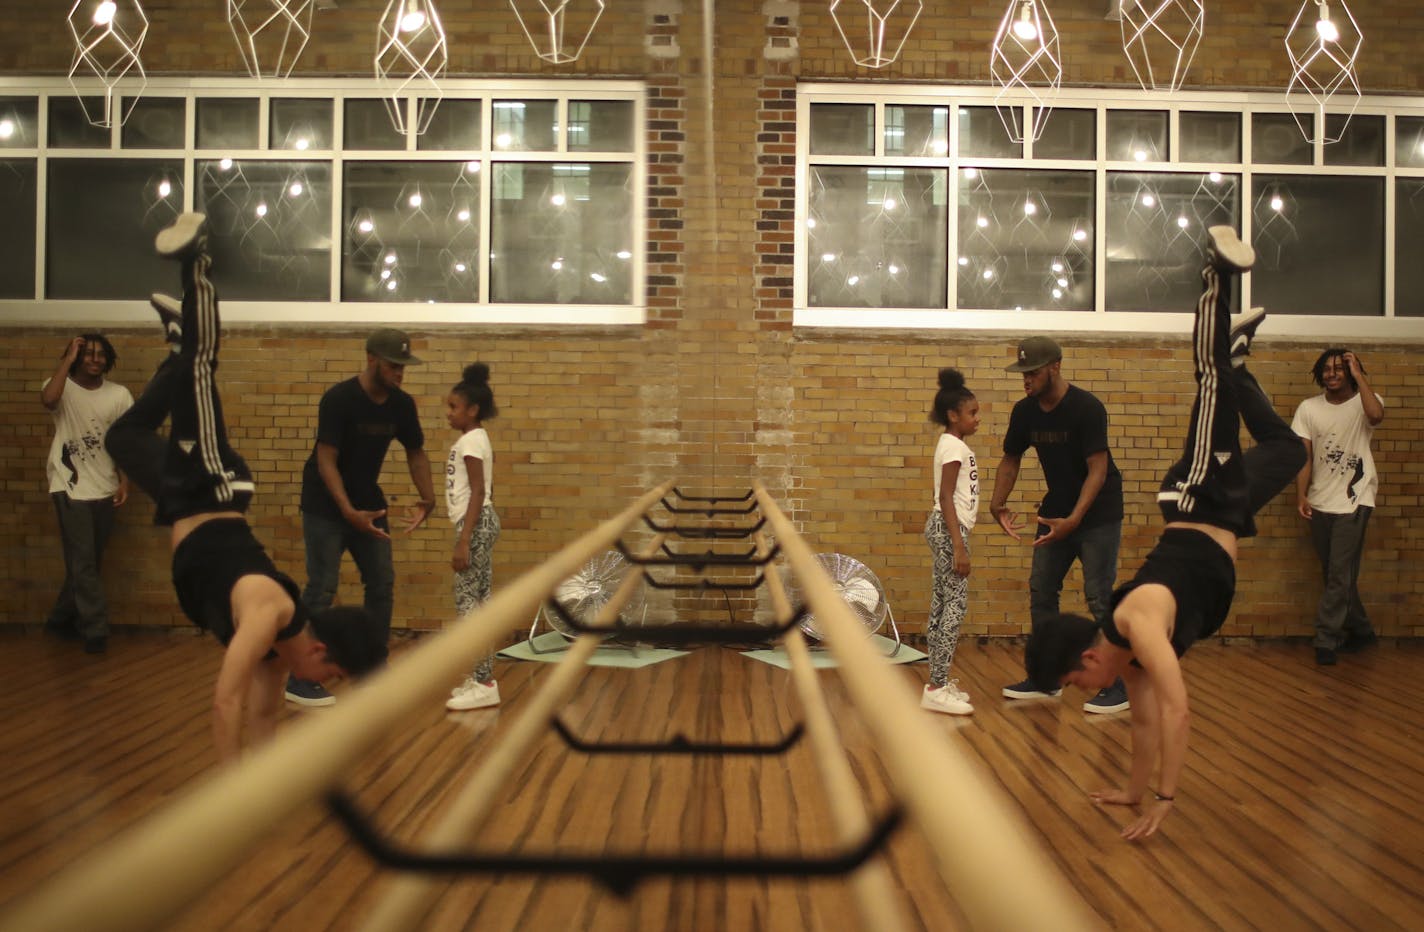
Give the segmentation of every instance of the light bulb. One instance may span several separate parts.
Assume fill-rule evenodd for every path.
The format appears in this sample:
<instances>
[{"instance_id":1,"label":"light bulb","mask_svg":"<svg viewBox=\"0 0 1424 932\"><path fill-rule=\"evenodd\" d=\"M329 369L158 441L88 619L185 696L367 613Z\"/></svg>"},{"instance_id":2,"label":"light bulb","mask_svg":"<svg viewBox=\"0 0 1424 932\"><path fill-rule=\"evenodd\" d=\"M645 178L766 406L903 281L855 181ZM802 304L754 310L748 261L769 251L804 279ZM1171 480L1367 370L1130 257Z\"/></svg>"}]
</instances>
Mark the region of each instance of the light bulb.
<instances>
[{"instance_id":1,"label":"light bulb","mask_svg":"<svg viewBox=\"0 0 1424 932\"><path fill-rule=\"evenodd\" d=\"M394 280L388 280L386 286L388 291L392 291L396 290L397 286L397 282Z\"/></svg>"},{"instance_id":2,"label":"light bulb","mask_svg":"<svg viewBox=\"0 0 1424 932\"><path fill-rule=\"evenodd\" d=\"M108 26L113 20L117 11L117 4L112 0L103 0L97 6L93 15L93 23L100 26Z\"/></svg>"},{"instance_id":3,"label":"light bulb","mask_svg":"<svg viewBox=\"0 0 1424 932\"><path fill-rule=\"evenodd\" d=\"M816 228L817 224L817 220L813 217L807 219L806 225L808 229L812 229ZM1424 147L1424 143L1421 143L1421 147Z\"/></svg>"},{"instance_id":4,"label":"light bulb","mask_svg":"<svg viewBox=\"0 0 1424 932\"><path fill-rule=\"evenodd\" d=\"M469 222L472 213L467 209L461 209L457 214L457 219L461 222Z\"/></svg>"},{"instance_id":5,"label":"light bulb","mask_svg":"<svg viewBox=\"0 0 1424 932\"><path fill-rule=\"evenodd\" d=\"M1062 291L1056 287L1052 292L1052 297L1059 300L1062 296Z\"/></svg>"},{"instance_id":6,"label":"light bulb","mask_svg":"<svg viewBox=\"0 0 1424 932\"><path fill-rule=\"evenodd\" d=\"M473 173L478 173L481 169L481 163L477 160L472 160L466 163L466 171Z\"/></svg>"},{"instance_id":7,"label":"light bulb","mask_svg":"<svg viewBox=\"0 0 1424 932\"><path fill-rule=\"evenodd\" d=\"M1023 207L1023 211L1026 216L1032 216L1036 214L1037 208L1036 204L1031 201L1026 201Z\"/></svg>"},{"instance_id":8,"label":"light bulb","mask_svg":"<svg viewBox=\"0 0 1424 932\"><path fill-rule=\"evenodd\" d=\"M847 284L853 286L857 284L860 280L859 275L852 275L847 279Z\"/></svg>"},{"instance_id":9,"label":"light bulb","mask_svg":"<svg viewBox=\"0 0 1424 932\"><path fill-rule=\"evenodd\" d=\"M978 216L976 219L976 224L980 229L989 227L989 220L983 216Z\"/></svg>"},{"instance_id":10,"label":"light bulb","mask_svg":"<svg viewBox=\"0 0 1424 932\"><path fill-rule=\"evenodd\" d=\"M224 158L219 161L220 170L227 171L231 169L234 161L230 158Z\"/></svg>"},{"instance_id":11,"label":"light bulb","mask_svg":"<svg viewBox=\"0 0 1424 932\"><path fill-rule=\"evenodd\" d=\"M497 148L505 148L509 147L512 141L512 136L508 133L500 133L495 136L495 144Z\"/></svg>"},{"instance_id":12,"label":"light bulb","mask_svg":"<svg viewBox=\"0 0 1424 932\"><path fill-rule=\"evenodd\" d=\"M894 210L898 204L893 197L889 198L885 198L883 202L883 206L885 210Z\"/></svg>"},{"instance_id":13,"label":"light bulb","mask_svg":"<svg viewBox=\"0 0 1424 932\"><path fill-rule=\"evenodd\" d=\"M898 265L892 264L888 266L888 270L889 274L893 275L897 275L900 270Z\"/></svg>"},{"instance_id":14,"label":"light bulb","mask_svg":"<svg viewBox=\"0 0 1424 932\"><path fill-rule=\"evenodd\" d=\"M1051 270L1055 273L1059 273L1063 271L1063 264L1058 261L1054 261L1051 265Z\"/></svg>"},{"instance_id":15,"label":"light bulb","mask_svg":"<svg viewBox=\"0 0 1424 932\"><path fill-rule=\"evenodd\" d=\"M1142 206L1150 208L1154 206L1156 202L1154 197L1151 193L1142 195L1141 202Z\"/></svg>"},{"instance_id":16,"label":"light bulb","mask_svg":"<svg viewBox=\"0 0 1424 932\"><path fill-rule=\"evenodd\" d=\"M400 29L404 32L414 32L419 30L426 24L426 15L416 2L412 2L400 21Z\"/></svg>"},{"instance_id":17,"label":"light bulb","mask_svg":"<svg viewBox=\"0 0 1424 932\"><path fill-rule=\"evenodd\" d=\"M562 270L563 266L563 259L555 259L551 264L551 268L556 271Z\"/></svg>"},{"instance_id":18,"label":"light bulb","mask_svg":"<svg viewBox=\"0 0 1424 932\"><path fill-rule=\"evenodd\" d=\"M994 273L993 269L985 269L982 274L982 278L987 281L992 279L994 277Z\"/></svg>"},{"instance_id":19,"label":"light bulb","mask_svg":"<svg viewBox=\"0 0 1424 932\"><path fill-rule=\"evenodd\" d=\"M1073 236L1073 240L1080 242L1086 240L1087 236L1086 231L1079 229L1074 231Z\"/></svg>"},{"instance_id":20,"label":"light bulb","mask_svg":"<svg viewBox=\"0 0 1424 932\"><path fill-rule=\"evenodd\" d=\"M298 182L293 182L289 188L289 193L291 197L299 197L304 191L304 187L302 183Z\"/></svg>"},{"instance_id":21,"label":"light bulb","mask_svg":"<svg viewBox=\"0 0 1424 932\"><path fill-rule=\"evenodd\" d=\"M395 253L390 253L385 256L384 259L385 264L389 265L393 264L397 261L397 257Z\"/></svg>"},{"instance_id":22,"label":"light bulb","mask_svg":"<svg viewBox=\"0 0 1424 932\"><path fill-rule=\"evenodd\" d=\"M0 120L0 139L8 139L12 137L15 129L15 125L11 119Z\"/></svg>"},{"instance_id":23,"label":"light bulb","mask_svg":"<svg viewBox=\"0 0 1424 932\"><path fill-rule=\"evenodd\" d=\"M360 232L368 234L372 232L374 228L373 222L369 219L364 219L359 222L358 227Z\"/></svg>"},{"instance_id":24,"label":"light bulb","mask_svg":"<svg viewBox=\"0 0 1424 932\"><path fill-rule=\"evenodd\" d=\"M553 195L550 199L551 203L555 206L563 206L566 202L566 198L563 193Z\"/></svg>"},{"instance_id":25,"label":"light bulb","mask_svg":"<svg viewBox=\"0 0 1424 932\"><path fill-rule=\"evenodd\" d=\"M1329 17L1328 8L1323 2L1320 7L1321 17L1316 24L1316 31L1322 42L1336 42L1339 38L1339 30Z\"/></svg>"},{"instance_id":26,"label":"light bulb","mask_svg":"<svg viewBox=\"0 0 1424 932\"><path fill-rule=\"evenodd\" d=\"M963 177L967 180L973 180L977 174L977 169L972 167L963 168Z\"/></svg>"},{"instance_id":27,"label":"light bulb","mask_svg":"<svg viewBox=\"0 0 1424 932\"><path fill-rule=\"evenodd\" d=\"M1025 2L1021 9L1020 18L1013 24L1013 31L1016 37L1024 41L1032 41L1038 37L1038 29L1031 17L1033 12L1033 6L1031 2Z\"/></svg>"},{"instance_id":28,"label":"light bulb","mask_svg":"<svg viewBox=\"0 0 1424 932\"><path fill-rule=\"evenodd\" d=\"M1188 227L1189 223L1188 219L1182 215L1177 218L1177 226L1181 229L1185 229Z\"/></svg>"},{"instance_id":29,"label":"light bulb","mask_svg":"<svg viewBox=\"0 0 1424 932\"><path fill-rule=\"evenodd\" d=\"M1212 171L1208 175L1209 180L1214 183L1220 183L1223 177L1220 172Z\"/></svg>"},{"instance_id":30,"label":"light bulb","mask_svg":"<svg viewBox=\"0 0 1424 932\"><path fill-rule=\"evenodd\" d=\"M1271 197L1270 206L1273 210L1278 212L1282 210L1284 205L1283 199L1278 195Z\"/></svg>"},{"instance_id":31,"label":"light bulb","mask_svg":"<svg viewBox=\"0 0 1424 932\"><path fill-rule=\"evenodd\" d=\"M422 195L418 192L411 194L408 200L409 206L413 208L419 208L423 202Z\"/></svg>"},{"instance_id":32,"label":"light bulb","mask_svg":"<svg viewBox=\"0 0 1424 932\"><path fill-rule=\"evenodd\" d=\"M624 260L627 260L631 258L631 252L627 250L621 250L616 253L617 258Z\"/></svg>"},{"instance_id":33,"label":"light bulb","mask_svg":"<svg viewBox=\"0 0 1424 932\"><path fill-rule=\"evenodd\" d=\"M590 274L590 278L594 281L599 283L603 283L607 281L606 276L598 272L594 272Z\"/></svg>"},{"instance_id":34,"label":"light bulb","mask_svg":"<svg viewBox=\"0 0 1424 932\"><path fill-rule=\"evenodd\" d=\"M455 271L458 273L464 273L467 269L466 263L461 262L457 262L454 267Z\"/></svg>"},{"instance_id":35,"label":"light bulb","mask_svg":"<svg viewBox=\"0 0 1424 932\"><path fill-rule=\"evenodd\" d=\"M1058 278L1055 283L1061 288L1066 288L1068 284L1066 278Z\"/></svg>"},{"instance_id":36,"label":"light bulb","mask_svg":"<svg viewBox=\"0 0 1424 932\"><path fill-rule=\"evenodd\" d=\"M386 280L390 279L391 275L391 271L388 269L383 269L380 274L381 280Z\"/></svg>"},{"instance_id":37,"label":"light bulb","mask_svg":"<svg viewBox=\"0 0 1424 932\"><path fill-rule=\"evenodd\" d=\"M1138 149L1133 152L1133 157L1135 161L1141 162L1147 160L1147 152L1142 149Z\"/></svg>"},{"instance_id":38,"label":"light bulb","mask_svg":"<svg viewBox=\"0 0 1424 932\"><path fill-rule=\"evenodd\" d=\"M827 262L828 263L834 261L836 257L836 254L829 252L822 254L821 258L823 262Z\"/></svg>"},{"instance_id":39,"label":"light bulb","mask_svg":"<svg viewBox=\"0 0 1424 932\"><path fill-rule=\"evenodd\" d=\"M295 148L298 150L305 150L309 148L310 142L306 137L300 137L295 142Z\"/></svg>"},{"instance_id":40,"label":"light bulb","mask_svg":"<svg viewBox=\"0 0 1424 932\"><path fill-rule=\"evenodd\" d=\"M167 198L172 190L170 182L165 179L158 186L158 193L161 198Z\"/></svg>"},{"instance_id":41,"label":"light bulb","mask_svg":"<svg viewBox=\"0 0 1424 932\"><path fill-rule=\"evenodd\" d=\"M969 261L968 257L964 256L960 256L958 259L958 264L962 267L966 267L969 265Z\"/></svg>"},{"instance_id":42,"label":"light bulb","mask_svg":"<svg viewBox=\"0 0 1424 932\"><path fill-rule=\"evenodd\" d=\"M264 203L259 203L255 209L256 216L260 218L265 217L268 211L268 206Z\"/></svg>"}]
</instances>

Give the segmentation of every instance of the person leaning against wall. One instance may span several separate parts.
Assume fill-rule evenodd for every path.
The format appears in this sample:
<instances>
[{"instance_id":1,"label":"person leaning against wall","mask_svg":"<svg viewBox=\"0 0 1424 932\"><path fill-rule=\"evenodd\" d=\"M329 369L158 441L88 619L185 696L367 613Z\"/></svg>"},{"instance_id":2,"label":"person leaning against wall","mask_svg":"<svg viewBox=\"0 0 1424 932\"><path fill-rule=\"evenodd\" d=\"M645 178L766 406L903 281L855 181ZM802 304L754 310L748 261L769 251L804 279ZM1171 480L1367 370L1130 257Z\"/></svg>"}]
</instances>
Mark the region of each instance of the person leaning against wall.
<instances>
[{"instance_id":1,"label":"person leaning against wall","mask_svg":"<svg viewBox=\"0 0 1424 932\"><path fill-rule=\"evenodd\" d=\"M1309 456L1296 479L1298 513L1310 523L1312 540L1320 561L1324 587L1316 614L1314 644L1317 665L1336 664L1338 653L1353 653L1373 645L1378 639L1358 593L1358 583L1365 533L1375 505L1378 477L1370 446L1374 430L1384 417L1383 399L1370 388L1364 367L1356 354L1345 348L1329 348L1318 357L1311 373L1323 392L1302 402L1295 413L1291 429L1304 441Z\"/></svg>"},{"instance_id":2,"label":"person leaning against wall","mask_svg":"<svg viewBox=\"0 0 1424 932\"><path fill-rule=\"evenodd\" d=\"M1108 419L1106 409L1094 395L1068 382L1062 374L1062 350L1054 340L1043 335L1023 339L1007 372L1022 373L1025 396L1012 409L1003 444L1003 455L995 474L990 513L1006 534L1019 541L1023 520L1006 503L1016 484L1023 454L1031 447L1036 451L1048 489L1036 513L1037 528L1030 573L1030 614L1034 626L1058 616L1063 582L1075 560L1081 563L1086 601L1094 618L1101 623L1106 617L1116 579L1123 515L1122 479L1108 448ZM1085 712L1116 713L1130 708L1125 685L1120 678L1084 704ZM1048 696L1029 680L1004 687L1001 693L1010 700Z\"/></svg>"},{"instance_id":3,"label":"person leaning against wall","mask_svg":"<svg viewBox=\"0 0 1424 932\"><path fill-rule=\"evenodd\" d=\"M47 633L66 639L82 639L86 653L104 653L109 633L107 606L101 575L102 557L114 523L114 509L126 501L128 484L103 445L109 426L134 404L130 390L105 378L118 359L112 345L102 333L87 333L70 339L52 376L41 385L41 402L54 418L55 432L46 465L49 492L57 514L65 567L65 581L43 628Z\"/></svg>"}]
</instances>

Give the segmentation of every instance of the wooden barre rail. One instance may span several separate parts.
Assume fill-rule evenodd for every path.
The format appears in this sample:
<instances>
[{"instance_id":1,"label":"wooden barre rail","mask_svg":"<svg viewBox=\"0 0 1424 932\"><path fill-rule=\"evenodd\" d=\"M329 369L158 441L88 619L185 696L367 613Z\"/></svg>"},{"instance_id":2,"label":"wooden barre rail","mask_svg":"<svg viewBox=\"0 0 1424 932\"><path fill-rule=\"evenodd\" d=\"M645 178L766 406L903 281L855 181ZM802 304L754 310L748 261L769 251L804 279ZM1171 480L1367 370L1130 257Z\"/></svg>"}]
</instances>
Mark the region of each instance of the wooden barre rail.
<instances>
[{"instance_id":1,"label":"wooden barre rail","mask_svg":"<svg viewBox=\"0 0 1424 932\"><path fill-rule=\"evenodd\" d=\"M1017 814L990 782L923 717L902 679L874 653L858 623L808 546L759 481L753 485L760 508L798 581L846 683L856 710L876 737L877 748L892 778L895 792L933 850L941 876L974 928L1084 930L1097 927L1088 908L1061 876Z\"/></svg>"},{"instance_id":2,"label":"wooden barre rail","mask_svg":"<svg viewBox=\"0 0 1424 932\"><path fill-rule=\"evenodd\" d=\"M108 845L51 879L0 918L0 932L98 932L151 929L170 917L214 883L285 817L319 797L339 782L349 768L405 716L447 689L474 661L495 646L501 634L521 625L556 586L606 549L672 488L671 480L644 494L621 513L590 531L502 589L457 624L424 641L367 683L351 691L334 710L291 726L235 766L219 768L171 804Z\"/></svg>"}]
</instances>

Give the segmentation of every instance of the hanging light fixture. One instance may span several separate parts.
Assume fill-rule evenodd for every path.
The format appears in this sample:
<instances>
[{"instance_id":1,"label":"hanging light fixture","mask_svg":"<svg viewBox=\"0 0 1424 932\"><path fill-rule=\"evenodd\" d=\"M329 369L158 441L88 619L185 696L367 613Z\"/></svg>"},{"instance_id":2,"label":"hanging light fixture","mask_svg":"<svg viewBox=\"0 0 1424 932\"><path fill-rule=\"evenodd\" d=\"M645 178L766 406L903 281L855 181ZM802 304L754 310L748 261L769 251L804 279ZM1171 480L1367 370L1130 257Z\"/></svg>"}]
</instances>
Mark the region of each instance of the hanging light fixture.
<instances>
[{"instance_id":1,"label":"hanging light fixture","mask_svg":"<svg viewBox=\"0 0 1424 932\"><path fill-rule=\"evenodd\" d=\"M1141 87L1145 90L1178 91L1182 85L1203 34L1205 14L1203 0L1121 0L1119 21L1124 52Z\"/></svg>"},{"instance_id":2,"label":"hanging light fixture","mask_svg":"<svg viewBox=\"0 0 1424 932\"><path fill-rule=\"evenodd\" d=\"M296 62L309 41L315 0L227 0L227 18L245 68L251 77L259 79L266 77L286 78L290 75Z\"/></svg>"},{"instance_id":3,"label":"hanging light fixture","mask_svg":"<svg viewBox=\"0 0 1424 932\"><path fill-rule=\"evenodd\" d=\"M137 0L77 0L66 19L75 44L75 54L67 77L90 123L106 128L113 125L115 116L113 103L114 91L117 83L136 72L136 92L127 96L127 104L117 116L119 124L123 123L146 85L146 75L139 55L148 30L149 21ZM91 112L89 102L81 92L80 84L88 79L89 73L76 78L81 71L90 72L105 87L101 112Z\"/></svg>"},{"instance_id":4,"label":"hanging light fixture","mask_svg":"<svg viewBox=\"0 0 1424 932\"><path fill-rule=\"evenodd\" d=\"M425 133L443 95L440 83L448 68L448 47L445 32L432 0L391 0L380 20L374 66L377 83L382 87L388 112L397 131L404 135ZM419 91L414 119L409 119L407 93Z\"/></svg>"},{"instance_id":5,"label":"hanging light fixture","mask_svg":"<svg viewBox=\"0 0 1424 932\"><path fill-rule=\"evenodd\" d=\"M1327 144L1340 140L1359 102L1358 59L1363 37L1344 0L1338 0L1333 6L1325 0L1305 0L1287 32L1285 42L1293 73L1286 90L1286 101L1305 139L1313 145L1317 140ZM1333 102L1336 107L1334 115L1343 113L1344 119L1334 126L1327 124L1325 107Z\"/></svg>"},{"instance_id":6,"label":"hanging light fixture","mask_svg":"<svg viewBox=\"0 0 1424 932\"><path fill-rule=\"evenodd\" d=\"M576 60L581 54L605 8L605 0L509 0L510 6L537 56L544 61L556 64L563 64Z\"/></svg>"},{"instance_id":7,"label":"hanging light fixture","mask_svg":"<svg viewBox=\"0 0 1424 932\"><path fill-rule=\"evenodd\" d=\"M991 82L999 89L993 101L1009 137L1016 143L1039 137L1051 108L1049 102L1057 93L1063 80L1059 36L1043 0L1011 0L992 43L990 68ZM1006 98L1020 98L1027 95L1033 105L1031 121L1024 121L1021 104L1005 103Z\"/></svg>"},{"instance_id":8,"label":"hanging light fixture","mask_svg":"<svg viewBox=\"0 0 1424 932\"><path fill-rule=\"evenodd\" d=\"M905 42L923 10L922 0L845 0L845 10L841 9L843 0L830 0L829 13L854 62L861 67L880 68L893 63L899 56ZM849 38L850 34L864 37L867 42L861 48ZM849 34L841 17L854 20ZM857 7L864 16L864 21L856 17Z\"/></svg>"}]
</instances>

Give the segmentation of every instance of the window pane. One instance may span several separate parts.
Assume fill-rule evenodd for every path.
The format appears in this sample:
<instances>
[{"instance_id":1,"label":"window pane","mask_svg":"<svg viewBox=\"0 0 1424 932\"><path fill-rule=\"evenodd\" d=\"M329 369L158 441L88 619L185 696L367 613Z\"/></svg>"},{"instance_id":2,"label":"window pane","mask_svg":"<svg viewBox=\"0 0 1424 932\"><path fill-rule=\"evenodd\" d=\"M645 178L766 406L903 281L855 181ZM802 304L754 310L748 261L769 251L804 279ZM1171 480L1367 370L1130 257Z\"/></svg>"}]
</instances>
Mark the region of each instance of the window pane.
<instances>
[{"instance_id":1,"label":"window pane","mask_svg":"<svg viewBox=\"0 0 1424 932\"><path fill-rule=\"evenodd\" d=\"M0 148L30 148L38 145L37 126L38 102L33 98L0 97Z\"/></svg>"},{"instance_id":2,"label":"window pane","mask_svg":"<svg viewBox=\"0 0 1424 932\"><path fill-rule=\"evenodd\" d=\"M5 256L5 274L0 275L0 298L34 298L34 291L36 184L36 161L32 159L0 159L0 215L6 219L0 226L0 255Z\"/></svg>"},{"instance_id":3,"label":"window pane","mask_svg":"<svg viewBox=\"0 0 1424 932\"><path fill-rule=\"evenodd\" d=\"M493 147L502 150L533 151L555 151L557 142L556 111L556 100L506 101L493 101L492 107L493 135Z\"/></svg>"},{"instance_id":4,"label":"window pane","mask_svg":"<svg viewBox=\"0 0 1424 932\"><path fill-rule=\"evenodd\" d=\"M1179 114L1180 154L1181 161L1237 163L1241 161L1241 116L1236 112L1184 111Z\"/></svg>"},{"instance_id":5,"label":"window pane","mask_svg":"<svg viewBox=\"0 0 1424 932\"><path fill-rule=\"evenodd\" d=\"M808 275L808 303L812 306L857 307L919 307L944 308L947 304L947 279L944 259L947 247L947 171L937 169L840 167L813 167L809 196Z\"/></svg>"},{"instance_id":6,"label":"window pane","mask_svg":"<svg viewBox=\"0 0 1424 932\"><path fill-rule=\"evenodd\" d=\"M251 98L201 98L196 101L196 144L198 148L213 149L259 149L259 100Z\"/></svg>"},{"instance_id":7,"label":"window pane","mask_svg":"<svg viewBox=\"0 0 1424 932\"><path fill-rule=\"evenodd\" d=\"M632 101L583 101L573 100L568 103L568 133L567 148L572 151L617 152L631 151L633 147L633 120L634 110Z\"/></svg>"},{"instance_id":8,"label":"window pane","mask_svg":"<svg viewBox=\"0 0 1424 932\"><path fill-rule=\"evenodd\" d=\"M348 99L345 103L343 117L344 148L350 150L406 150L406 137L396 130L388 108L388 101L384 99Z\"/></svg>"},{"instance_id":9,"label":"window pane","mask_svg":"<svg viewBox=\"0 0 1424 932\"><path fill-rule=\"evenodd\" d=\"M482 147L481 132L481 112L482 102L478 100L458 100L446 99L441 102L432 115L425 133L417 136L417 149L436 151L478 149Z\"/></svg>"},{"instance_id":10,"label":"window pane","mask_svg":"<svg viewBox=\"0 0 1424 932\"><path fill-rule=\"evenodd\" d=\"M997 109L993 107L961 107L959 111L960 153L962 157L987 158L1018 158L1022 156L1022 144L1012 141Z\"/></svg>"},{"instance_id":11,"label":"window pane","mask_svg":"<svg viewBox=\"0 0 1424 932\"><path fill-rule=\"evenodd\" d=\"M968 169L961 171L959 205L958 307L980 309L1022 309L1091 310L1093 306L1093 259L1094 173L1056 170Z\"/></svg>"},{"instance_id":12,"label":"window pane","mask_svg":"<svg viewBox=\"0 0 1424 932\"><path fill-rule=\"evenodd\" d=\"M1257 113L1252 116L1252 160L1256 163L1279 164L1313 164L1313 149L1292 113ZM1306 113L1298 115L1306 131L1313 133L1314 118L1312 114Z\"/></svg>"},{"instance_id":13,"label":"window pane","mask_svg":"<svg viewBox=\"0 0 1424 932\"><path fill-rule=\"evenodd\" d=\"M463 162L350 162L344 169L342 299L348 301L449 301L474 302L478 300L479 200L480 173Z\"/></svg>"},{"instance_id":14,"label":"window pane","mask_svg":"<svg viewBox=\"0 0 1424 932\"><path fill-rule=\"evenodd\" d=\"M503 302L625 304L632 303L632 216L631 167L625 164L506 163L493 165L490 274L492 301Z\"/></svg>"},{"instance_id":15,"label":"window pane","mask_svg":"<svg viewBox=\"0 0 1424 932\"><path fill-rule=\"evenodd\" d=\"M1398 167L1424 167L1424 118L1414 117L1397 117L1396 122L1396 163Z\"/></svg>"},{"instance_id":16,"label":"window pane","mask_svg":"<svg viewBox=\"0 0 1424 932\"><path fill-rule=\"evenodd\" d=\"M156 282L173 280L172 264L157 257L152 247L156 233L173 221L183 207L183 162L174 160L100 159L51 159L48 164L48 183L46 269L46 297L62 299L140 299L153 292Z\"/></svg>"},{"instance_id":17,"label":"window pane","mask_svg":"<svg viewBox=\"0 0 1424 932\"><path fill-rule=\"evenodd\" d=\"M185 100L181 98L143 97L132 103L132 110L121 129L121 146L126 149L180 149L185 147Z\"/></svg>"},{"instance_id":18,"label":"window pane","mask_svg":"<svg viewBox=\"0 0 1424 932\"><path fill-rule=\"evenodd\" d=\"M1240 178L1234 175L1113 172L1108 175L1106 250L1106 308L1110 311L1152 311L1187 312L1194 307L1201 291L1202 246L1205 228L1220 223L1240 229ZM1239 306L1239 294L1232 293L1233 307Z\"/></svg>"},{"instance_id":19,"label":"window pane","mask_svg":"<svg viewBox=\"0 0 1424 932\"><path fill-rule=\"evenodd\" d=\"M1325 165L1358 166L1384 166L1385 117L1378 115L1354 115L1347 124L1342 114L1326 114L1326 138L1337 138L1337 141L1323 146Z\"/></svg>"},{"instance_id":20,"label":"window pane","mask_svg":"<svg viewBox=\"0 0 1424 932\"><path fill-rule=\"evenodd\" d=\"M103 99L98 97L87 97L83 105L72 95L49 97L48 116L48 143L50 147L65 148L109 148L111 140L110 128L98 127L90 123L86 113L101 114L103 110Z\"/></svg>"},{"instance_id":21,"label":"window pane","mask_svg":"<svg viewBox=\"0 0 1424 932\"><path fill-rule=\"evenodd\" d=\"M1381 178L1284 176L1256 175L1254 181L1257 194L1253 207L1254 229L1252 239L1259 258L1252 272L1252 302L1285 314L1380 316L1383 312L1384 182Z\"/></svg>"},{"instance_id":22,"label":"window pane","mask_svg":"<svg viewBox=\"0 0 1424 932\"><path fill-rule=\"evenodd\" d=\"M329 300L332 196L330 162L236 161L225 159L196 162L196 209L208 214L213 265L212 278L224 300Z\"/></svg>"},{"instance_id":23,"label":"window pane","mask_svg":"<svg viewBox=\"0 0 1424 932\"><path fill-rule=\"evenodd\" d=\"M332 100L275 98L270 101L269 134L269 148L301 151L328 149L332 147Z\"/></svg>"},{"instance_id":24,"label":"window pane","mask_svg":"<svg viewBox=\"0 0 1424 932\"><path fill-rule=\"evenodd\" d=\"M906 106L887 105L884 109L885 118L884 137L884 153L888 156L945 156L948 152L948 107Z\"/></svg>"},{"instance_id":25,"label":"window pane","mask_svg":"<svg viewBox=\"0 0 1424 932\"><path fill-rule=\"evenodd\" d=\"M1402 178L1396 182L1396 210L1395 273L1396 279L1395 314L1402 317L1424 317L1424 263L1408 258L1424 255L1424 179Z\"/></svg>"},{"instance_id":26,"label":"window pane","mask_svg":"<svg viewBox=\"0 0 1424 932\"><path fill-rule=\"evenodd\" d=\"M809 152L815 155L872 155L874 150L874 109L872 105L848 104L813 104L810 109L810 123Z\"/></svg>"},{"instance_id":27,"label":"window pane","mask_svg":"<svg viewBox=\"0 0 1424 932\"><path fill-rule=\"evenodd\" d=\"M1107 141L1107 159L1121 161L1166 161L1169 155L1168 114L1164 111L1109 110L1106 117Z\"/></svg>"},{"instance_id":28,"label":"window pane","mask_svg":"<svg viewBox=\"0 0 1424 932\"><path fill-rule=\"evenodd\" d=\"M1043 131L1033 147L1034 157L1044 159L1093 159L1096 155L1096 112L1090 110L1055 108L1044 117Z\"/></svg>"}]
</instances>

